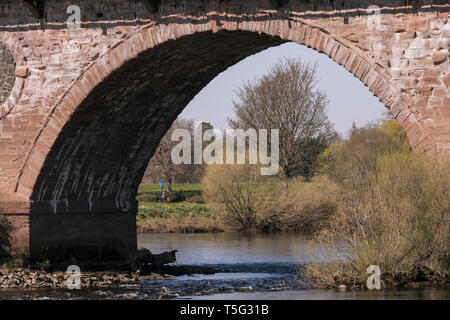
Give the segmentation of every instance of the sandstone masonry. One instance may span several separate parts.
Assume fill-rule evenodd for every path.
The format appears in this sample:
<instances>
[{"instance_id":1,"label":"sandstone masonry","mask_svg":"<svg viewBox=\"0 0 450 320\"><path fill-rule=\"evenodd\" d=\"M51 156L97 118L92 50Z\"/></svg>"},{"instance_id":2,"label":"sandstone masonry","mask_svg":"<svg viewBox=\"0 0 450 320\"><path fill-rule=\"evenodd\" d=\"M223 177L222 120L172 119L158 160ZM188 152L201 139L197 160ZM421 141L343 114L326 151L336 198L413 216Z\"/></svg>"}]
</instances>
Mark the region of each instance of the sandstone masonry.
<instances>
[{"instance_id":1,"label":"sandstone masonry","mask_svg":"<svg viewBox=\"0 0 450 320\"><path fill-rule=\"evenodd\" d=\"M0 200L25 240L37 255L44 247L54 247L65 238L64 249L76 242L104 245L116 241L118 250L131 251L135 244L133 225L137 208L135 196L146 166L162 135L190 100L219 73L247 56L287 41L299 43L327 55L364 83L390 111L403 128L415 150L450 157L450 95L449 52L450 30L448 1L371 1L288 0L284 1L254 0L239 1L203 0L122 1L114 0L95 1L79 0L82 28L70 29L67 25L69 0L45 0L36 8L23 1L0 0L0 171ZM92 219L92 225L80 221L90 215L111 219L118 224L102 227L102 218ZM46 225L52 234L45 234Z\"/></svg>"}]
</instances>

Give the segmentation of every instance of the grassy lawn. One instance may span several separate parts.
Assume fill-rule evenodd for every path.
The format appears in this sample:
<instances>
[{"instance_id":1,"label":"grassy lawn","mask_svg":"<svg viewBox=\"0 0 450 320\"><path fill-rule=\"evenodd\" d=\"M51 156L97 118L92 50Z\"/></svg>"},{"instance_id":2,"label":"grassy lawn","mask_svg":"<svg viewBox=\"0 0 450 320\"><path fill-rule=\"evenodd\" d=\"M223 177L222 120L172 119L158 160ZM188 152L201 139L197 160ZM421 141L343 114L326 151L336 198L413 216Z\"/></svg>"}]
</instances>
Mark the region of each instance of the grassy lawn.
<instances>
[{"instance_id":1,"label":"grassy lawn","mask_svg":"<svg viewBox=\"0 0 450 320\"><path fill-rule=\"evenodd\" d=\"M220 232L226 229L219 219L209 210L207 204L201 203L201 195L190 196L187 193L194 191L198 192L202 190L201 185L197 183L189 184L179 184L173 184L173 192L183 192L187 194L185 201L162 203L156 200L160 190L158 184L142 184L139 188L139 208L137 217L138 233L183 233L206 232ZM266 196L266 201L270 201L277 196L280 191L280 183L276 182L259 182L258 187ZM319 182L311 183L307 183L296 180L289 181L289 189L295 192L302 193L314 184L326 192L326 183Z\"/></svg>"},{"instance_id":2,"label":"grassy lawn","mask_svg":"<svg viewBox=\"0 0 450 320\"><path fill-rule=\"evenodd\" d=\"M172 185L173 192L174 191L197 191L201 190L201 184L199 183L176 183ZM138 193L141 194L148 192L159 192L160 190L160 185L158 184L141 184L138 189ZM166 183L164 187L165 192L167 189Z\"/></svg>"},{"instance_id":3,"label":"grassy lawn","mask_svg":"<svg viewBox=\"0 0 450 320\"><path fill-rule=\"evenodd\" d=\"M211 214L205 204L193 203L180 202L176 203L167 203L145 202L140 202L139 204L138 219L157 218L166 218L181 217L192 216L211 217Z\"/></svg>"},{"instance_id":4,"label":"grassy lawn","mask_svg":"<svg viewBox=\"0 0 450 320\"><path fill-rule=\"evenodd\" d=\"M138 192L139 208L137 218L138 233L184 233L207 232L218 232L222 231L219 220L214 216L210 212L205 204L183 201L166 203L156 202L155 195L158 196L160 191L160 184L140 184ZM196 198L202 198L199 194L202 186L198 183L176 183L172 185L173 193L183 192L188 198L192 192L197 192ZM164 190L167 190L165 185Z\"/></svg>"},{"instance_id":5,"label":"grassy lawn","mask_svg":"<svg viewBox=\"0 0 450 320\"><path fill-rule=\"evenodd\" d=\"M170 203L140 202L137 219L138 233L187 233L210 232L219 232L223 231L219 220L210 212L205 204L191 203L184 202Z\"/></svg>"}]
</instances>

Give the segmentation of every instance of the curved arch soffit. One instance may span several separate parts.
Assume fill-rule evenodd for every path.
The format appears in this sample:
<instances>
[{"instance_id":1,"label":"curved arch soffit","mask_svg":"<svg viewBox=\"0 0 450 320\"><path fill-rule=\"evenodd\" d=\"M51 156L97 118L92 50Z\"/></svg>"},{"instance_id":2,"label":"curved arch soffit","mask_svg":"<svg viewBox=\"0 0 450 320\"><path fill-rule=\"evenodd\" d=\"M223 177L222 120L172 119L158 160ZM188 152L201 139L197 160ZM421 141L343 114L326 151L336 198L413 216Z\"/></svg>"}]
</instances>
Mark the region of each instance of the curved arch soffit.
<instances>
[{"instance_id":1,"label":"curved arch soffit","mask_svg":"<svg viewBox=\"0 0 450 320\"><path fill-rule=\"evenodd\" d=\"M363 51L348 41L333 34L321 27L294 16L283 16L276 19L265 11L266 19L260 17L257 21L245 15L239 17L235 15L232 21L218 21L217 15L209 15L198 17L186 16L178 21L168 18L142 26L133 33L119 40L104 53L88 65L85 69L72 83L52 107L52 112L47 116L41 129L35 139L33 147L28 153L16 185L15 191L21 188L23 175L33 176L36 182L39 172L29 168L28 164L32 158L34 164L38 163L42 169L45 159L36 152L37 145L49 150L48 141L53 144L57 137L54 132L60 132L65 124L57 121L56 113L71 115L95 87L101 83L106 77L140 54L170 40L175 40L181 37L204 32L233 31L244 31L267 35L306 46L326 55L339 64L361 81L391 112L396 119L402 124L405 131L418 121L408 108L410 102L400 92L390 80L389 76L382 67L370 61ZM420 144L425 137L423 129L419 126L421 140L410 142L413 148ZM47 143L42 142L44 136Z\"/></svg>"}]
</instances>

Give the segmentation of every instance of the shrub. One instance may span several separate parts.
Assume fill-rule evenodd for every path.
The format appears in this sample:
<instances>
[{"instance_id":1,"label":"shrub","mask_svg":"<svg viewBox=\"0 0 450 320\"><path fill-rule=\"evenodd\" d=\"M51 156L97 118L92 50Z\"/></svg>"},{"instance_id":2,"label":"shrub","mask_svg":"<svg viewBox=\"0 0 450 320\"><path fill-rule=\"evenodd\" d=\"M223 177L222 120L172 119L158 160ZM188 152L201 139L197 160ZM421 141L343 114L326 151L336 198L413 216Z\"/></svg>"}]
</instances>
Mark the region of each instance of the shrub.
<instances>
[{"instance_id":1,"label":"shrub","mask_svg":"<svg viewBox=\"0 0 450 320\"><path fill-rule=\"evenodd\" d=\"M10 223L6 217L0 212L0 258L4 257L8 257L11 248L10 237L11 227L12 227Z\"/></svg>"},{"instance_id":2,"label":"shrub","mask_svg":"<svg viewBox=\"0 0 450 320\"><path fill-rule=\"evenodd\" d=\"M257 191L257 185L259 174L257 166L243 164L241 165L211 165L207 167L205 175L202 181L205 200L211 207L214 212L230 223L240 227L241 229L248 230L256 229L259 222L259 217L263 202L260 195Z\"/></svg>"},{"instance_id":3,"label":"shrub","mask_svg":"<svg viewBox=\"0 0 450 320\"><path fill-rule=\"evenodd\" d=\"M280 193L280 181L260 181L259 167L255 165L215 165L207 167L203 182L205 200L216 214L221 217L226 225L230 225L242 230L267 232L274 231L313 231L336 211L335 194L338 188L332 183L315 182L311 183L301 182L295 179L291 180L287 195Z\"/></svg>"},{"instance_id":4,"label":"shrub","mask_svg":"<svg viewBox=\"0 0 450 320\"><path fill-rule=\"evenodd\" d=\"M316 262L306 267L305 276L316 281L322 286L335 286L343 283L356 286L364 286L367 278L366 270L369 265L376 265L381 268L383 281L387 285L404 285L411 282L427 280L436 282L449 281L449 254L450 168L448 163L420 156L407 151L385 154L378 157L373 169L364 174L366 181L358 181L359 187L348 190L339 209L339 213L331 219L330 224L318 234L317 240L330 248L326 254L328 259L334 259L329 263Z\"/></svg>"},{"instance_id":5,"label":"shrub","mask_svg":"<svg viewBox=\"0 0 450 320\"><path fill-rule=\"evenodd\" d=\"M291 231L300 231L312 233L317 231L327 225L331 217L337 212L338 204L340 197L340 189L336 184L325 177L323 177L310 183L302 183L302 189L294 188L289 192L292 203L292 207L283 218L283 224Z\"/></svg>"},{"instance_id":6,"label":"shrub","mask_svg":"<svg viewBox=\"0 0 450 320\"><path fill-rule=\"evenodd\" d=\"M345 187L354 188L362 187L367 179L367 175L374 170L379 156L396 152L409 152L411 148L405 133L398 123L394 120L385 120L377 126L371 125L361 128L353 128L349 139L332 144L318 157L316 172L326 174L333 180Z\"/></svg>"}]
</instances>

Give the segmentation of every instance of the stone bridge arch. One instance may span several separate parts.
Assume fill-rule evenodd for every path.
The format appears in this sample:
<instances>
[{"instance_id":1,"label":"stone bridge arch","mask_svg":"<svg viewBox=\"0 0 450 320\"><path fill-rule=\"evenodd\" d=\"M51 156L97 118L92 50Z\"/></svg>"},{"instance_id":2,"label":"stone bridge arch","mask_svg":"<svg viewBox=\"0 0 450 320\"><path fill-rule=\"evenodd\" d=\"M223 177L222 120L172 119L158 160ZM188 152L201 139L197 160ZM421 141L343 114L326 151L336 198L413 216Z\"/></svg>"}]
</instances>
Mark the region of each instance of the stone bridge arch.
<instances>
[{"instance_id":1,"label":"stone bridge arch","mask_svg":"<svg viewBox=\"0 0 450 320\"><path fill-rule=\"evenodd\" d=\"M135 215L137 210L136 193L146 166L160 139L176 117L193 97L219 73L247 56L287 41L299 43L327 55L363 82L391 112L406 132L415 150L449 155L450 149L448 47L450 32L448 22L448 5L430 3L417 13L410 7L392 5L382 8L379 21L368 19L366 7L348 4L338 10L324 3L317 6L316 1L247 1L212 1L164 1L154 10L143 2L135 10L133 24L125 18L108 26L101 22L84 20L81 29L68 29L55 15L48 31L37 30L34 35L46 33L64 38L52 54L67 57L76 71L58 86L53 83L65 77L60 71L64 66L42 57L46 50L30 53L31 58L41 55L41 63L18 60L24 102L11 106L0 119L2 135L22 120L28 121L27 145L20 150L20 156L2 189L7 191L6 212L20 216L17 224L26 230L32 255L38 256L43 248L52 247L56 256L76 253L78 249L69 249L75 243L82 248L96 247L92 255L97 255L99 247L113 256L122 256L136 247ZM50 85L41 102L43 107L36 122L27 117L26 100L32 98L32 85ZM84 56L65 54L79 37L88 57L80 66L75 59ZM0 40L12 32L6 27L0 30ZM52 77L47 67L58 68L57 77ZM88 44L96 37L100 38L95 49ZM28 31L17 31L18 38L26 35ZM137 11L143 16L137 24ZM117 12L108 12L111 17Z\"/></svg>"}]
</instances>

